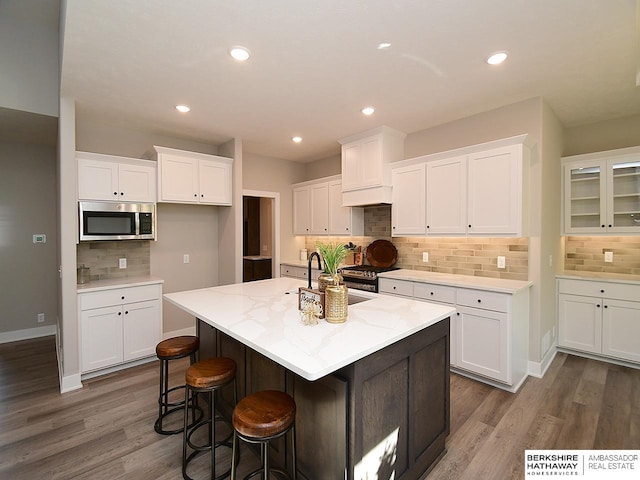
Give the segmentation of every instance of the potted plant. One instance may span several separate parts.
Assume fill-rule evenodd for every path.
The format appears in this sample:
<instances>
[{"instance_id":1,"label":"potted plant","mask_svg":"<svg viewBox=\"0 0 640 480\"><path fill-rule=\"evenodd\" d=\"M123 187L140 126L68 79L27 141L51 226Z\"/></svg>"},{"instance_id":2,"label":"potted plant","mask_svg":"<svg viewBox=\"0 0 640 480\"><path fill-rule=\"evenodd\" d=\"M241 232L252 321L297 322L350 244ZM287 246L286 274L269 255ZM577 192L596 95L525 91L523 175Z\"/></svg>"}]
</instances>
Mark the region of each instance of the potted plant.
<instances>
[{"instance_id":1,"label":"potted plant","mask_svg":"<svg viewBox=\"0 0 640 480\"><path fill-rule=\"evenodd\" d=\"M348 294L346 286L342 285L342 277L338 272L338 268L346 256L347 250L343 244L326 243L318 242L316 246L323 260L324 268L324 273L320 274L318 281L318 287L320 291L324 291L326 295L325 306L325 320L332 323L340 323L345 321L347 317L347 312Z\"/></svg>"},{"instance_id":2,"label":"potted plant","mask_svg":"<svg viewBox=\"0 0 640 480\"><path fill-rule=\"evenodd\" d=\"M318 281L319 289L323 292L327 285L336 284L340 284L342 281L342 276L338 274L338 270L341 263L346 257L346 248L341 244L317 242L316 244L318 252L320 253L323 263L323 273L320 274Z\"/></svg>"}]
</instances>

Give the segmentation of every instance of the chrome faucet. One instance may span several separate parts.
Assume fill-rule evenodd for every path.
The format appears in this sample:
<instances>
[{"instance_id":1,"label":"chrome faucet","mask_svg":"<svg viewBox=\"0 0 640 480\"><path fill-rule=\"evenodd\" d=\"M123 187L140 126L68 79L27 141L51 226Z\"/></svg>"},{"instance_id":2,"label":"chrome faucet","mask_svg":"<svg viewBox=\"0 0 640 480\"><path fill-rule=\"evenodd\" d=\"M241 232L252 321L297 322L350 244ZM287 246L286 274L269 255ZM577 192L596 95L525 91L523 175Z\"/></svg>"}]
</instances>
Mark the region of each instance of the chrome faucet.
<instances>
[{"instance_id":1,"label":"chrome faucet","mask_svg":"<svg viewBox=\"0 0 640 480\"><path fill-rule=\"evenodd\" d=\"M318 268L320 270L322 270L322 268L320 256L317 251L316 253L315 251L309 255L308 260L308 288L310 289L312 288L311 281L312 277L311 272L312 259L314 256L317 258Z\"/></svg>"}]
</instances>

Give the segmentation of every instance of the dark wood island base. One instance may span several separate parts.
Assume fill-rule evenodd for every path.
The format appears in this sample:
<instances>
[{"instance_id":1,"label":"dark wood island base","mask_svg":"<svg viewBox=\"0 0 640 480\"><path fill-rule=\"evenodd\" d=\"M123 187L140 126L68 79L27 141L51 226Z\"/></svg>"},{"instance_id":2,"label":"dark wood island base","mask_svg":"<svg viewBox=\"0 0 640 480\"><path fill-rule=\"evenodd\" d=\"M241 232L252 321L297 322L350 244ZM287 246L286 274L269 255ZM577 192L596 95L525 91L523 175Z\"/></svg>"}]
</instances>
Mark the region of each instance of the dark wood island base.
<instances>
[{"instance_id":1,"label":"dark wood island base","mask_svg":"<svg viewBox=\"0 0 640 480\"><path fill-rule=\"evenodd\" d=\"M260 390L273 389L285 391L293 396L297 405L297 456L298 478L308 480L359 480L367 478L393 478L400 480L419 480L444 455L450 420L449 361L449 319L447 318L414 334L316 381L308 381L202 321L198 320L198 333L201 341L200 358L217 355L231 357L236 361L239 398ZM288 440L283 438L273 443L271 454L275 463L290 467ZM230 416L232 409L232 392L223 393L221 412Z\"/></svg>"}]
</instances>

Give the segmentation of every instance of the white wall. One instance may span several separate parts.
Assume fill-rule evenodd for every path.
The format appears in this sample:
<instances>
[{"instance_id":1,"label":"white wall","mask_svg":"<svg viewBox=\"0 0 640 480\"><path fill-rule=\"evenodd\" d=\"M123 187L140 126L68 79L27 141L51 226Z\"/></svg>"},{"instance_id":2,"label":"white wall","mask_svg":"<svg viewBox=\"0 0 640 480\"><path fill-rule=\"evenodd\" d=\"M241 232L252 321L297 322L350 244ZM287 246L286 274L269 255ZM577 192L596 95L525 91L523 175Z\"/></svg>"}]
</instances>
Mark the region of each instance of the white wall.
<instances>
[{"instance_id":1,"label":"white wall","mask_svg":"<svg viewBox=\"0 0 640 480\"><path fill-rule=\"evenodd\" d=\"M636 146L640 145L640 114L635 116L625 117L600 122L587 125L578 126L565 129L564 147L562 156L567 156L622 148Z\"/></svg>"},{"instance_id":2,"label":"white wall","mask_svg":"<svg viewBox=\"0 0 640 480\"><path fill-rule=\"evenodd\" d=\"M0 339L3 333L56 325L57 307L56 285L57 271L56 181L56 150L54 146L47 146L0 142L0 223L0 301L2 320L0 324ZM32 243L32 235L38 233L46 234L46 243L36 244ZM37 323L36 317L38 313L45 313L45 323Z\"/></svg>"}]
</instances>

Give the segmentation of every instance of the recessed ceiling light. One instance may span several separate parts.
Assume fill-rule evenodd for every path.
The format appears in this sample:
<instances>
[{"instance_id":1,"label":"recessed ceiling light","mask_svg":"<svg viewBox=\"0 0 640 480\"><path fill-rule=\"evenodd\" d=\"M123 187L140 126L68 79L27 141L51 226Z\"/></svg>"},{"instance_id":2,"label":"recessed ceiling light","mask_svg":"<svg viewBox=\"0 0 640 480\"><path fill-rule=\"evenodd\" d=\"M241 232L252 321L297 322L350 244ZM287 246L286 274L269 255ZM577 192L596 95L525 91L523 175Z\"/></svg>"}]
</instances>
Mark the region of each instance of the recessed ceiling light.
<instances>
[{"instance_id":1,"label":"recessed ceiling light","mask_svg":"<svg viewBox=\"0 0 640 480\"><path fill-rule=\"evenodd\" d=\"M175 107L178 111L182 113L186 113L190 111L191 109L189 106L185 105L176 105Z\"/></svg>"},{"instance_id":2,"label":"recessed ceiling light","mask_svg":"<svg viewBox=\"0 0 640 480\"><path fill-rule=\"evenodd\" d=\"M302 137L297 136L293 136L291 140L296 143L300 143L302 141Z\"/></svg>"},{"instance_id":3,"label":"recessed ceiling light","mask_svg":"<svg viewBox=\"0 0 640 480\"><path fill-rule=\"evenodd\" d=\"M368 106L364 108L360 111L365 115L372 115L375 111L374 107Z\"/></svg>"},{"instance_id":4,"label":"recessed ceiling light","mask_svg":"<svg viewBox=\"0 0 640 480\"><path fill-rule=\"evenodd\" d=\"M506 60L508 56L506 52L496 52L488 57L486 61L489 64L493 65L497 65L502 63Z\"/></svg>"},{"instance_id":5,"label":"recessed ceiling light","mask_svg":"<svg viewBox=\"0 0 640 480\"><path fill-rule=\"evenodd\" d=\"M387 49L391 47L391 43L383 42L384 43L380 43L377 47L377 49L382 50Z\"/></svg>"},{"instance_id":6,"label":"recessed ceiling light","mask_svg":"<svg viewBox=\"0 0 640 480\"><path fill-rule=\"evenodd\" d=\"M235 46L230 49L229 53L235 60L242 61L246 61L250 56L250 52L247 48L240 46Z\"/></svg>"}]
</instances>

